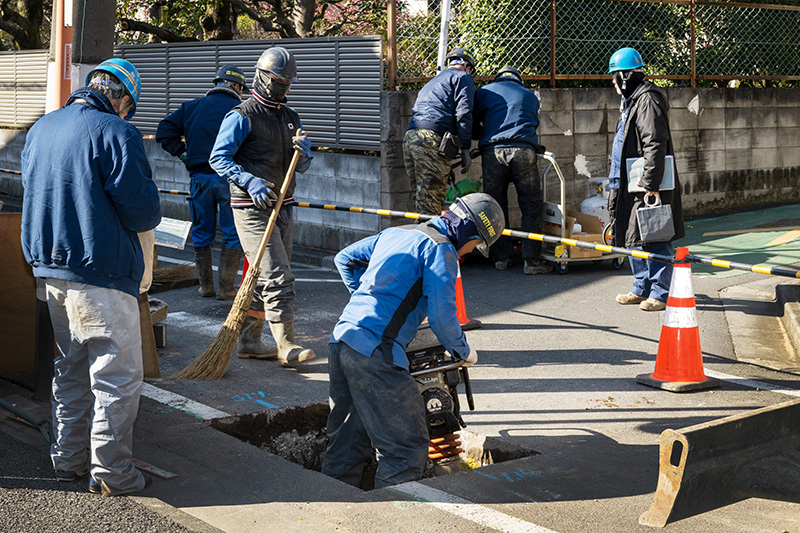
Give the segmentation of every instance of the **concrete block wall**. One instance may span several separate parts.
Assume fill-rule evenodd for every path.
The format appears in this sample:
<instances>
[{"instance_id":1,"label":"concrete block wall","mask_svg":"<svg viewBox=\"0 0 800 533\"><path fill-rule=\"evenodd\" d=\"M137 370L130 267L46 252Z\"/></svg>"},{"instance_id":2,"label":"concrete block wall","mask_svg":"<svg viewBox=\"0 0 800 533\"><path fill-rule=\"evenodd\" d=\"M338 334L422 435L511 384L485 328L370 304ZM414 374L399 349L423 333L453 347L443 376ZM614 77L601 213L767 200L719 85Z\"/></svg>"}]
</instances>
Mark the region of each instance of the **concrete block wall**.
<instances>
[{"instance_id":1,"label":"concrete block wall","mask_svg":"<svg viewBox=\"0 0 800 533\"><path fill-rule=\"evenodd\" d=\"M710 215L718 212L800 200L800 89L721 89L669 88L664 90L670 105L669 117L678 170L683 189L684 212L687 216ZM587 178L604 177L609 173L611 147L619 115L620 100L613 89L539 89L535 91L541 102L539 134L541 144L554 154L565 176L567 208L577 210L590 191ZM410 208L410 186L402 164L402 140L416 96L412 91L383 94L382 183L383 207ZM559 201L559 183L554 173L549 173L545 184L549 201ZM511 224L518 224L518 210L511 208ZM479 159L469 174L480 176Z\"/></svg>"}]
</instances>

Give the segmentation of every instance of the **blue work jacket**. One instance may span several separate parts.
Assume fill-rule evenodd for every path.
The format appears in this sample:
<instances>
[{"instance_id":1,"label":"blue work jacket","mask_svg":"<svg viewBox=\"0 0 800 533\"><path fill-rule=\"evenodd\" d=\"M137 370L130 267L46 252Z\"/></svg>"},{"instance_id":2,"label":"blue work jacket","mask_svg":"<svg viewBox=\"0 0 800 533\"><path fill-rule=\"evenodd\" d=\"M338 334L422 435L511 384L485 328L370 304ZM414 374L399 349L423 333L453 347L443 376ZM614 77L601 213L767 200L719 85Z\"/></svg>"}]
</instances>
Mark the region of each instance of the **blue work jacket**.
<instances>
[{"instance_id":1,"label":"blue work jacket","mask_svg":"<svg viewBox=\"0 0 800 533\"><path fill-rule=\"evenodd\" d=\"M473 108L475 91L473 77L466 72L456 68L449 68L444 70L431 80L420 90L412 110L413 114L408 129L428 129L442 135L448 131L460 139L462 148L469 149L471 141L473 122L472 112Z\"/></svg>"},{"instance_id":2,"label":"blue work jacket","mask_svg":"<svg viewBox=\"0 0 800 533\"><path fill-rule=\"evenodd\" d=\"M140 132L117 115L107 97L92 89L84 88L73 92L64 107L45 115L34 124L28 133L21 158L22 180L24 189L21 240L25 259L33 268L34 276L84 283L125 292L138 298L140 282L144 272L144 258L137 233L155 228L162 218L157 187L153 181Z\"/></svg>"},{"instance_id":3,"label":"blue work jacket","mask_svg":"<svg viewBox=\"0 0 800 533\"><path fill-rule=\"evenodd\" d=\"M491 147L524 146L533 147L538 143L537 130L539 123L540 102L533 92L525 88L523 84L513 79L501 79L476 90L474 111L475 131L473 137L479 140L479 146L481 150Z\"/></svg>"},{"instance_id":4,"label":"blue work jacket","mask_svg":"<svg viewBox=\"0 0 800 533\"><path fill-rule=\"evenodd\" d=\"M393 364L408 370L410 364L404 351L416 334L419 326L427 316L432 330L445 348L456 357L466 358L471 350L457 318L455 298L455 284L458 273L457 251L451 242L438 242L415 226L388 228L377 235L363 239L349 246L337 254L334 262L352 295L333 331L330 342L344 342L362 355L370 356L379 345L390 342ZM446 230L443 221L434 218L432 224L444 235Z\"/></svg>"}]
</instances>

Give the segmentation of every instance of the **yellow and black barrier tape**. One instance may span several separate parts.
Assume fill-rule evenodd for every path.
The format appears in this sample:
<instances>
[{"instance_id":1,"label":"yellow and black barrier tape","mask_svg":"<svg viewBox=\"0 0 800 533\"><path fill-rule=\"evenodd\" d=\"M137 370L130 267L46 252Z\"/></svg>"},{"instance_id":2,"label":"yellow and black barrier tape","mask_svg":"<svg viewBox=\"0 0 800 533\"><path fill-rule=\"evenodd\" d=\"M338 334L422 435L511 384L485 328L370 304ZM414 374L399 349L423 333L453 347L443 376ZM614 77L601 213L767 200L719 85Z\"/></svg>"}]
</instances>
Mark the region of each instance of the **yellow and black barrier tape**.
<instances>
[{"instance_id":1,"label":"yellow and black barrier tape","mask_svg":"<svg viewBox=\"0 0 800 533\"><path fill-rule=\"evenodd\" d=\"M172 194L183 195L188 196L192 193L189 192L177 190L161 189L159 187L158 191L159 193Z\"/></svg>"},{"instance_id":2,"label":"yellow and black barrier tape","mask_svg":"<svg viewBox=\"0 0 800 533\"><path fill-rule=\"evenodd\" d=\"M10 174L21 175L21 172L19 171L7 169L4 169L0 168L0 172L8 173Z\"/></svg>"},{"instance_id":3,"label":"yellow and black barrier tape","mask_svg":"<svg viewBox=\"0 0 800 533\"><path fill-rule=\"evenodd\" d=\"M741 270L756 273L800 279L800 270L788 268L748 264L712 258L707 258L690 254L682 261L678 261L673 257L638 250L634 250L602 244L558 237L551 235L546 235L507 229L501 235L518 238L527 239L556 244L560 244L598 251L611 254L617 254L644 259L669 263L673 263L686 261L721 268ZM418 213L359 207L352 207L304 202L297 202L293 205L300 207L311 208L399 217L420 220L429 220L436 217Z\"/></svg>"}]
</instances>

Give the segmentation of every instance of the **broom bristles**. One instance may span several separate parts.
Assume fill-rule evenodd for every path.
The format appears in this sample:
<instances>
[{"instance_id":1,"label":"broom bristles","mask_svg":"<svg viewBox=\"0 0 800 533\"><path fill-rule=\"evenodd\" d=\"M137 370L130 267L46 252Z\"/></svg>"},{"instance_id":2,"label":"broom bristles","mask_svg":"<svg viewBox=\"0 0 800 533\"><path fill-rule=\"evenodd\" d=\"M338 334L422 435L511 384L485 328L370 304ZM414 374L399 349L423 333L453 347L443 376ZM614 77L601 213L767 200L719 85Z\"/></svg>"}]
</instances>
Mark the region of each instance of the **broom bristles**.
<instances>
[{"instance_id":1,"label":"broom bristles","mask_svg":"<svg viewBox=\"0 0 800 533\"><path fill-rule=\"evenodd\" d=\"M223 376L229 364L239 338L241 328L251 304L257 281L260 274L260 268L250 265L246 276L233 302L232 307L220 331L207 349L194 361L184 369L170 377L170 379L218 379Z\"/></svg>"}]
</instances>

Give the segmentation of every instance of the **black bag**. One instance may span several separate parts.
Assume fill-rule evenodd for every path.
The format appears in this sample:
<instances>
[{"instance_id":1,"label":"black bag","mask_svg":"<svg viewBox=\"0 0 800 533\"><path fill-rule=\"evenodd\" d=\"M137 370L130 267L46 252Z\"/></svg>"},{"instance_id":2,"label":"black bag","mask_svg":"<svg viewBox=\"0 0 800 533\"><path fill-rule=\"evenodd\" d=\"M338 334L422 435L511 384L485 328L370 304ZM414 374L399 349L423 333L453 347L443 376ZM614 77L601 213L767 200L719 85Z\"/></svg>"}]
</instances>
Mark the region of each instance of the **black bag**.
<instances>
[{"instance_id":1,"label":"black bag","mask_svg":"<svg viewBox=\"0 0 800 533\"><path fill-rule=\"evenodd\" d=\"M450 132L447 132L442 136L442 140L438 149L438 154L450 160L454 159L459 153L462 147L460 140L454 136Z\"/></svg>"},{"instance_id":2,"label":"black bag","mask_svg":"<svg viewBox=\"0 0 800 533\"><path fill-rule=\"evenodd\" d=\"M668 242L674 237L675 233L674 225L671 206L667 205L661 204L660 195L656 192L656 200L654 204L647 204L648 194L644 197L645 207L638 208L636 216L641 238L644 243L655 243Z\"/></svg>"}]
</instances>

